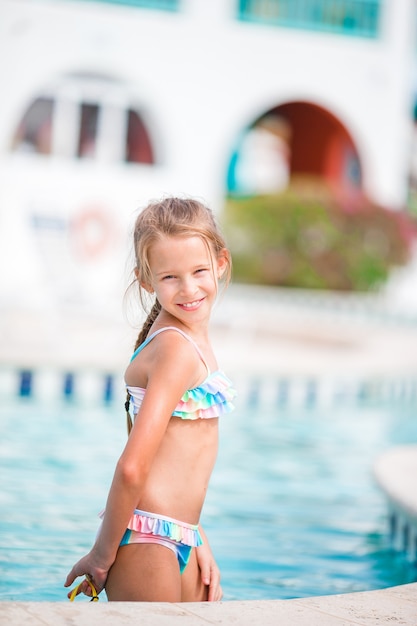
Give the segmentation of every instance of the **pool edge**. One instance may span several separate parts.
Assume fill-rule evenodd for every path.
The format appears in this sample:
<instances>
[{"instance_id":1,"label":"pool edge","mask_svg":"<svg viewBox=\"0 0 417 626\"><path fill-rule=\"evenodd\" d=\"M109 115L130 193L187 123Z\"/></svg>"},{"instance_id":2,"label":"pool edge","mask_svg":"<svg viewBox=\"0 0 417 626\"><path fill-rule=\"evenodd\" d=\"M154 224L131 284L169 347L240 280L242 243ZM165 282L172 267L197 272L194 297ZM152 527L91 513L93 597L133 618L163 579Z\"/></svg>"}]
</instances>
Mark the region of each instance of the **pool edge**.
<instances>
[{"instance_id":1,"label":"pool edge","mask_svg":"<svg viewBox=\"0 0 417 626\"><path fill-rule=\"evenodd\" d=\"M215 603L194 603L180 604L158 603L96 603L76 602L72 604L64 602L16 602L6 601L0 603L0 625L61 626L72 624L94 626L116 626L136 621L151 626L183 624L193 625L222 624L236 623L242 626L257 624L264 626L274 626L278 623L293 626L321 626L355 624L361 626L372 626L393 621L408 626L415 626L417 619L417 582L403 585L371 591L287 600L233 601Z\"/></svg>"},{"instance_id":2,"label":"pool edge","mask_svg":"<svg viewBox=\"0 0 417 626\"><path fill-rule=\"evenodd\" d=\"M393 548L406 554L410 561L415 562L417 558L417 494L415 486L415 477L417 473L417 444L405 444L390 448L379 456L374 462L373 473L375 481L387 500L389 524L390 528L390 537Z\"/></svg>"}]
</instances>

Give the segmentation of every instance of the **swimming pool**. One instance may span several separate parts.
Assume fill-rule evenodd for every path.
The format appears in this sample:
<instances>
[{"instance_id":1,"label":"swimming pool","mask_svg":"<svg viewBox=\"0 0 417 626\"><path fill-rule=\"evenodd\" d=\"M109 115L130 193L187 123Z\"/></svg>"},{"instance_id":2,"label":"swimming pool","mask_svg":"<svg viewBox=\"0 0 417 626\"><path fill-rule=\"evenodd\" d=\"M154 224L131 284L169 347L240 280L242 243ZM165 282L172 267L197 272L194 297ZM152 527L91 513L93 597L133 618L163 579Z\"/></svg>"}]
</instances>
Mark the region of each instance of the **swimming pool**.
<instances>
[{"instance_id":1,"label":"swimming pool","mask_svg":"<svg viewBox=\"0 0 417 626\"><path fill-rule=\"evenodd\" d=\"M387 535L385 499L373 482L371 471L375 457L392 445L417 442L416 406L369 405L357 403L325 407L285 406L274 405L251 407L247 403L221 422L221 446L203 516L203 522L221 569L225 600L278 599L368 590L410 582L417 579L417 569L404 555L391 551ZM98 526L97 514L104 505L115 462L125 442L124 411L117 406L88 407L59 401L54 405L21 398L0 404L0 465L1 469L0 510L0 600L65 600L64 579L69 568L90 546Z\"/></svg>"}]
</instances>

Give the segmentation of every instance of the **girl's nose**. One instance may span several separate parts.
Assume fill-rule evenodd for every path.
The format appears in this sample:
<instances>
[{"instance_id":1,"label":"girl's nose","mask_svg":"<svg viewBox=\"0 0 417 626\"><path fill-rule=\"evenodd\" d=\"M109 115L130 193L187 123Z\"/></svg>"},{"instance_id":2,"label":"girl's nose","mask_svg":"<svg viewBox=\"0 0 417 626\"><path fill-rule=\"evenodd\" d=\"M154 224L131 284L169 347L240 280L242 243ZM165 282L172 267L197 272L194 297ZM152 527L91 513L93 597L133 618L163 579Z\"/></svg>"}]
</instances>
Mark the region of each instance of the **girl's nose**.
<instances>
[{"instance_id":1,"label":"girl's nose","mask_svg":"<svg viewBox=\"0 0 417 626\"><path fill-rule=\"evenodd\" d=\"M197 285L195 281L191 278L184 278L181 282L181 288L180 286L181 294L189 296L189 295L193 295L196 293L197 289Z\"/></svg>"}]
</instances>

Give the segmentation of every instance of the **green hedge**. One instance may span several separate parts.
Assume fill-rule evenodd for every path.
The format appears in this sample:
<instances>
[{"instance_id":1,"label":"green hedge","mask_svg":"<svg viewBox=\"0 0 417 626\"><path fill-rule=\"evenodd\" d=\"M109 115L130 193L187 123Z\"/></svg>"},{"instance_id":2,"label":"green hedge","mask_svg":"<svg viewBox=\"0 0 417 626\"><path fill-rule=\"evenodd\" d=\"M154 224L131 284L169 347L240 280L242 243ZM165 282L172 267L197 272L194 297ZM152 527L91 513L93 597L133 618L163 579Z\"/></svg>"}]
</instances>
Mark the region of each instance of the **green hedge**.
<instances>
[{"instance_id":1,"label":"green hedge","mask_svg":"<svg viewBox=\"0 0 417 626\"><path fill-rule=\"evenodd\" d=\"M403 212L389 210L371 203L362 197L351 198L341 197L318 185L294 187L279 195L271 195L247 197L231 197L227 199L224 214L225 228L233 258L234 278L239 282L318 289L354 291L373 290L385 282L392 267L406 263L410 256L415 229L411 219Z\"/></svg>"}]
</instances>

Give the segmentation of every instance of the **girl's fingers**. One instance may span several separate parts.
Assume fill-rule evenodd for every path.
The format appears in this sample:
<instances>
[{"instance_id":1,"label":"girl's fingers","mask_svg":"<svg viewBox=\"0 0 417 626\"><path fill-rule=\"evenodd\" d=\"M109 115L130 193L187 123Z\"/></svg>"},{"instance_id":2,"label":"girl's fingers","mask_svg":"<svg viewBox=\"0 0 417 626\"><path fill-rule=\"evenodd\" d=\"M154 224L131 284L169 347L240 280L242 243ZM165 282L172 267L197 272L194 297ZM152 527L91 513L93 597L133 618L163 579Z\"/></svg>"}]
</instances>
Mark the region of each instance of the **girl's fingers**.
<instances>
[{"instance_id":1,"label":"girl's fingers","mask_svg":"<svg viewBox=\"0 0 417 626\"><path fill-rule=\"evenodd\" d=\"M74 600L76 596L82 593L83 594L89 597L93 597L97 595L95 591L97 591L91 587L91 584L87 578L78 585L75 588L68 592L67 596L70 600Z\"/></svg>"}]
</instances>

